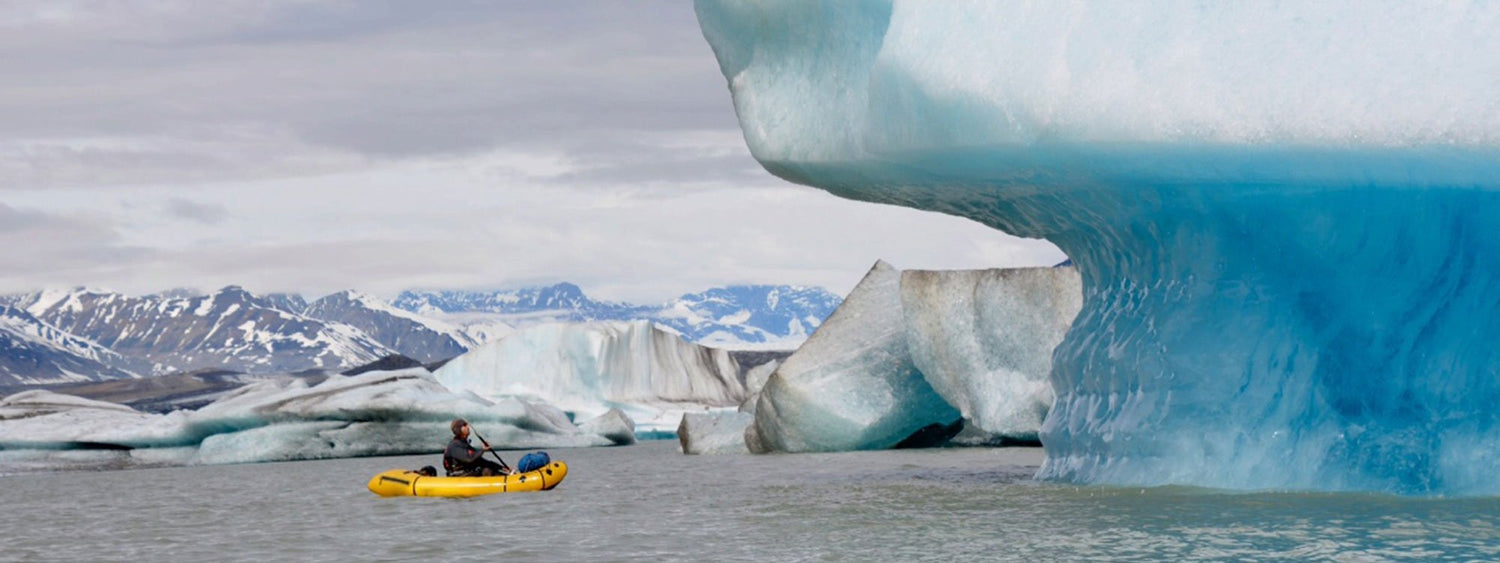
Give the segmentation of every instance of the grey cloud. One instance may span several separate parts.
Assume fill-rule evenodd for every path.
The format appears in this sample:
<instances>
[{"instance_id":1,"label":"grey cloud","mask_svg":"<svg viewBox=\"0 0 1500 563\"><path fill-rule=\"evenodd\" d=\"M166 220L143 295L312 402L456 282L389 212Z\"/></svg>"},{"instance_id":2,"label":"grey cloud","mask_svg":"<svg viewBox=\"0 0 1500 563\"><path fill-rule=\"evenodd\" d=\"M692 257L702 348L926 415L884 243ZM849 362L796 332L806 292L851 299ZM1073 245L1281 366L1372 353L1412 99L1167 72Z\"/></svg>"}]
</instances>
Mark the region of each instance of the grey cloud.
<instances>
[{"instance_id":1,"label":"grey cloud","mask_svg":"<svg viewBox=\"0 0 1500 563\"><path fill-rule=\"evenodd\" d=\"M320 2L244 0L211 1L78 2L84 11L58 20L12 16L13 2L0 7L0 196L0 243L0 291L82 283L144 293L187 284L208 289L236 283L261 291L396 291L410 287L492 287L562 280L612 289L622 299L664 298L729 280L852 285L876 257L908 267L961 266L966 242L999 234L942 218L847 202L814 190L789 187L762 171L743 146L728 92L687 0L656 2ZM19 208L23 200L69 211L54 216ZM773 194L717 189L719 185L785 188Z\"/></svg>"},{"instance_id":2,"label":"grey cloud","mask_svg":"<svg viewBox=\"0 0 1500 563\"><path fill-rule=\"evenodd\" d=\"M166 210L169 215L210 225L221 223L229 214L227 209L223 205L199 203L183 198L171 198L166 205Z\"/></svg>"},{"instance_id":3,"label":"grey cloud","mask_svg":"<svg viewBox=\"0 0 1500 563\"><path fill-rule=\"evenodd\" d=\"M149 152L120 151L101 155L21 153L28 175L15 175L22 166L0 162L0 188L87 184L115 178L160 182L305 172L300 153L334 165L358 166L359 155L379 159L468 154L509 147L569 150L576 140L640 130L736 129L723 81L699 32L689 3L461 2L428 4L391 2L338 4L126 4L115 12L84 14L73 26L26 26L0 39L0 74L27 77L0 92L0 149L36 140L106 137L160 140ZM227 167L198 152L205 143L240 157ZM271 137L258 145L233 134L249 125ZM618 158L638 156L625 147ZM234 151L247 142L251 151Z\"/></svg>"},{"instance_id":4,"label":"grey cloud","mask_svg":"<svg viewBox=\"0 0 1500 563\"><path fill-rule=\"evenodd\" d=\"M743 145L736 146L732 151L712 150L719 147L698 147L668 146L636 140L618 139L611 142L583 143L571 146L568 152L579 161L582 169L549 179L553 183L615 187L624 184L655 183L679 183L684 184L713 182L739 184L765 184L772 181Z\"/></svg>"},{"instance_id":5,"label":"grey cloud","mask_svg":"<svg viewBox=\"0 0 1500 563\"><path fill-rule=\"evenodd\" d=\"M98 283L130 268L132 264L154 253L148 249L121 244L120 238L110 222L96 217L71 217L21 209L0 203L0 260L5 266L0 272L0 292L21 292L55 284L58 279L77 280L79 284Z\"/></svg>"}]
</instances>

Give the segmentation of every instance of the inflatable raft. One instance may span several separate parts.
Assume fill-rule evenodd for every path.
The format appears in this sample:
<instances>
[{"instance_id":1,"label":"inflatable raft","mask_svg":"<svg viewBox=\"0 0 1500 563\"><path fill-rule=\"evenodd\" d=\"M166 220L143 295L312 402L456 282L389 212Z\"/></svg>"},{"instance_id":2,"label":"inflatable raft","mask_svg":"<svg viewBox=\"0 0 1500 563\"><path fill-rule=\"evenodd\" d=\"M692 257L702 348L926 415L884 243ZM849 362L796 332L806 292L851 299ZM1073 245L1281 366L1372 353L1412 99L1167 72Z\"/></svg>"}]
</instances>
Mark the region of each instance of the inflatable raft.
<instances>
[{"instance_id":1,"label":"inflatable raft","mask_svg":"<svg viewBox=\"0 0 1500 563\"><path fill-rule=\"evenodd\" d=\"M467 497L510 492L527 492L549 490L557 486L567 476L567 466L561 462L553 462L534 471L503 476L485 477L452 477L424 476L414 471L397 469L384 472L372 477L368 484L369 491L381 496Z\"/></svg>"}]
</instances>

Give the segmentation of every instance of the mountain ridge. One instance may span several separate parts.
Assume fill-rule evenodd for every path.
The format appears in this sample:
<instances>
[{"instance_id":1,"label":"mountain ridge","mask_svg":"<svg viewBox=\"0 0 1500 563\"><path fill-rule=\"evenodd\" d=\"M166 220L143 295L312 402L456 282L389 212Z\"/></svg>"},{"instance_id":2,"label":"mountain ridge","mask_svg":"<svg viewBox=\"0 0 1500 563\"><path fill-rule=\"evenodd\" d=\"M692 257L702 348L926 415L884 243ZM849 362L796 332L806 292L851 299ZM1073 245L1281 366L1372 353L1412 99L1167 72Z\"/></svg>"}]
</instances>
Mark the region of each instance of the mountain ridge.
<instances>
[{"instance_id":1,"label":"mountain ridge","mask_svg":"<svg viewBox=\"0 0 1500 563\"><path fill-rule=\"evenodd\" d=\"M338 291L310 302L295 293L256 294L234 284L210 293L180 288L136 297L113 291L83 287L0 296L0 312L10 310L8 325L0 321L0 384L104 380L207 369L222 369L254 374L337 370L364 364L392 354L405 355L426 363L447 360L525 327L541 324L647 320L694 343L731 349L795 349L842 300L822 288L786 285L733 285L687 294L666 303L650 305L594 300L575 284L565 283L497 291L407 290L391 301L352 290Z\"/></svg>"}]
</instances>

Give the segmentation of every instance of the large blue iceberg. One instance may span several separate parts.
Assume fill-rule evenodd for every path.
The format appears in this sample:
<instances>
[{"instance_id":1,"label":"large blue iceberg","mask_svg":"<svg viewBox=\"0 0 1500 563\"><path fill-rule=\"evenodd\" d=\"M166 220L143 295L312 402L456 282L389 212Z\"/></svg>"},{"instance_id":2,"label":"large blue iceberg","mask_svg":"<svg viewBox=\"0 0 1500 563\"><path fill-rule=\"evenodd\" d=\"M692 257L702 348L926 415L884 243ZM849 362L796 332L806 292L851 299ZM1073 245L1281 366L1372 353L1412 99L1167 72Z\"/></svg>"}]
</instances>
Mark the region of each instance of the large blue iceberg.
<instances>
[{"instance_id":1,"label":"large blue iceberg","mask_svg":"<svg viewBox=\"0 0 1500 563\"><path fill-rule=\"evenodd\" d=\"M844 197L961 215L1016 235L1047 238L1068 253L1082 276L1084 307L1052 359L1055 402L1040 433L1047 455L1040 477L1074 482L1143 485L1170 483L1248 489L1363 490L1416 494L1500 494L1500 346L1500 228L1500 33L1500 5L1480 2L1420 3L1156 3L806 2L791 0L697 0L698 19L728 82L748 145L767 171Z\"/></svg>"}]
</instances>

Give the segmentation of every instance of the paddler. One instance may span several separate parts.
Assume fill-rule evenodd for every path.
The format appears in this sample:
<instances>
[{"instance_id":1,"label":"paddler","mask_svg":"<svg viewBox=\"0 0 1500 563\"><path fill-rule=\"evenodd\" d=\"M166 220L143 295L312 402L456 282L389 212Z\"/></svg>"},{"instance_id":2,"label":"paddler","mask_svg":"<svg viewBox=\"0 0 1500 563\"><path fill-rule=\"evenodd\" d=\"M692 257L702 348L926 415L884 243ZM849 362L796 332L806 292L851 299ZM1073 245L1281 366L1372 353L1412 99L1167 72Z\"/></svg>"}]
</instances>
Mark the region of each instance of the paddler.
<instances>
[{"instance_id":1,"label":"paddler","mask_svg":"<svg viewBox=\"0 0 1500 563\"><path fill-rule=\"evenodd\" d=\"M450 427L454 437L445 450L443 460L443 464L448 476L485 476L508 475L511 471L503 465L482 458L484 452L493 450L486 441L481 449L476 450L469 442L470 429L466 420L460 418L452 421Z\"/></svg>"}]
</instances>

